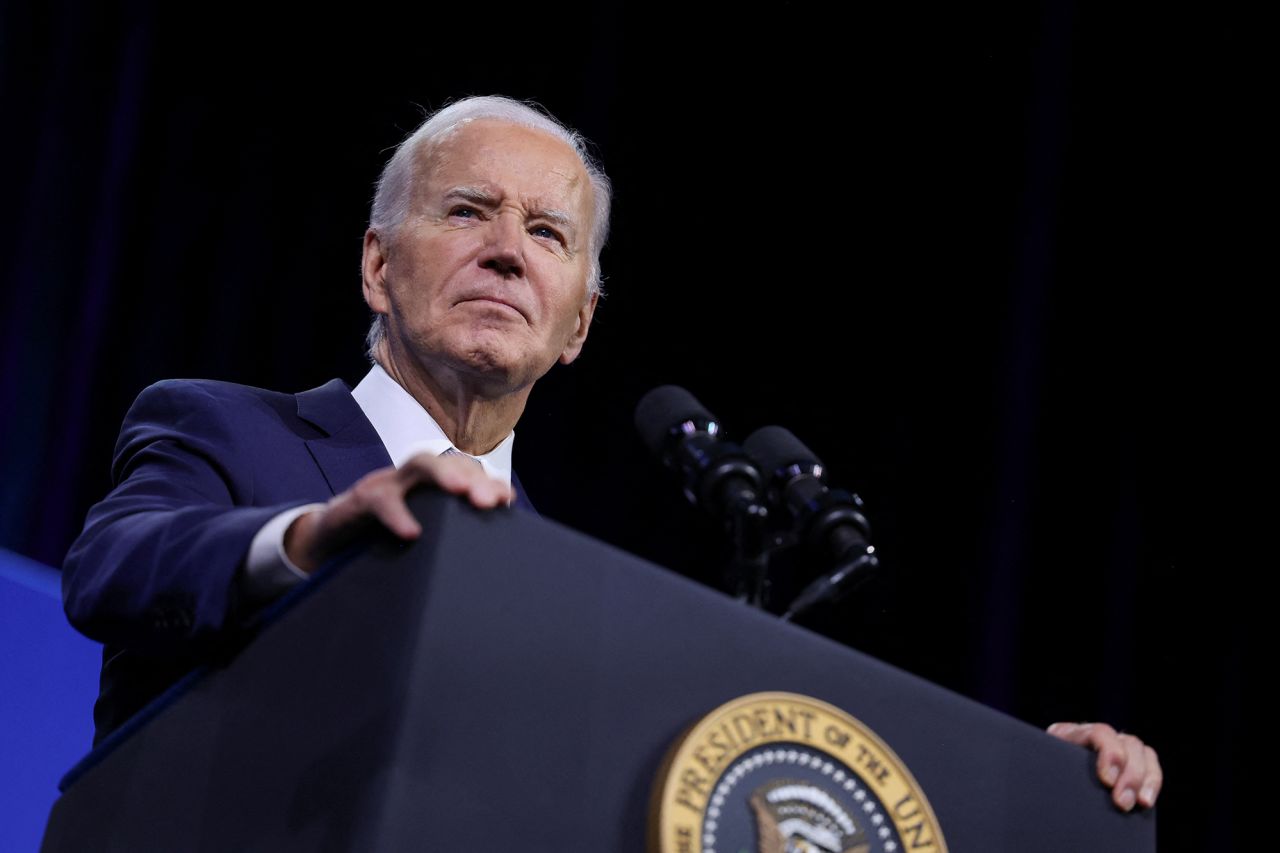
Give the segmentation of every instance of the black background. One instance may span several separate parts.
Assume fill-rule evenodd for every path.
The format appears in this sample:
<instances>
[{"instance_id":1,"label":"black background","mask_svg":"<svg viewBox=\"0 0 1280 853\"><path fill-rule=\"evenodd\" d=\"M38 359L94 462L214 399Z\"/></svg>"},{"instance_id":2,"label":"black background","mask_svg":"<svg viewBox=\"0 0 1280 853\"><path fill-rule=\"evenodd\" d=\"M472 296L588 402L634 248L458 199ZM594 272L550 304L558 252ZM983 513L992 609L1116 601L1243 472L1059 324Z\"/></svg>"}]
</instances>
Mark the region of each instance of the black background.
<instances>
[{"instance_id":1,"label":"black background","mask_svg":"<svg viewBox=\"0 0 1280 853\"><path fill-rule=\"evenodd\" d=\"M373 182L393 146L431 110L461 95L498 93L536 100L593 140L615 187L613 232L603 258L606 291L582 359L539 383L517 432L517 469L542 513L697 578L714 579L722 556L716 533L647 457L630 424L635 400L658 383L689 387L741 438L765 423L784 423L825 459L834 480L866 498L887 579L813 627L1028 721L1106 718L1158 747L1170 777L1160 813L1162 850L1233 850L1246 836L1247 690L1255 671L1258 557L1243 546L1263 461L1252 440L1263 397L1256 247L1262 237L1260 53L1249 45L1256 25L1228 6L1039 2L887 4L839 11L786 3L760 8L638 4L348 6L332 12L253 5L26 3L0 5L0 260L4 277L0 393L0 544L57 565L91 504L105 492L115 430L136 393L159 378L199 375L294 392L340 376L354 386L366 369L358 262Z\"/></svg>"}]
</instances>

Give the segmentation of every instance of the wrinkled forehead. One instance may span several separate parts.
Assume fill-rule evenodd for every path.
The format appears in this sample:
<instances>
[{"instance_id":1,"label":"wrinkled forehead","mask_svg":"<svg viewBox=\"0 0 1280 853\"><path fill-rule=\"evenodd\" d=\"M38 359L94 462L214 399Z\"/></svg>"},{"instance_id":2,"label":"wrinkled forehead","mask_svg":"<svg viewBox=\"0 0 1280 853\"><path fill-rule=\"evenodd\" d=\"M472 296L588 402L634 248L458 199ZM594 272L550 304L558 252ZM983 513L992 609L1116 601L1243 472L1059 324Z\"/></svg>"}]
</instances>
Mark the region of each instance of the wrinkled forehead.
<instances>
[{"instance_id":1,"label":"wrinkled forehead","mask_svg":"<svg viewBox=\"0 0 1280 853\"><path fill-rule=\"evenodd\" d=\"M518 203L563 209L582 218L584 228L590 220L592 209L592 186L582 160L570 145L548 132L495 119L475 119L455 126L421 147L415 160L415 201L424 202L458 187L481 187L495 195Z\"/></svg>"}]
</instances>

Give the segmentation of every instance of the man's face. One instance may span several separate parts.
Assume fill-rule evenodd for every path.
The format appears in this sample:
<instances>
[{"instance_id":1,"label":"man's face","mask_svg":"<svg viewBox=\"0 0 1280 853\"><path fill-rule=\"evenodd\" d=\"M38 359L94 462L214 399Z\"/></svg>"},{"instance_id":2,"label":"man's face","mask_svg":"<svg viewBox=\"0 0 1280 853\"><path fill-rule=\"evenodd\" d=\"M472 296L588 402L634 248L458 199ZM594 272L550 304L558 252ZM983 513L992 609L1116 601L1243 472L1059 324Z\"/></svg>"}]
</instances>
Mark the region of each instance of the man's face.
<instances>
[{"instance_id":1,"label":"man's face","mask_svg":"<svg viewBox=\"0 0 1280 853\"><path fill-rule=\"evenodd\" d=\"M559 361L569 364L581 350L597 299L587 289L593 197L590 181L577 155L565 143L546 133L493 120L478 120L468 123L425 152L420 151L409 215L392 236L366 234L364 272L366 299L373 310L386 315L389 349L399 371L440 384L456 379L487 394L501 395L529 386Z\"/></svg>"}]
</instances>

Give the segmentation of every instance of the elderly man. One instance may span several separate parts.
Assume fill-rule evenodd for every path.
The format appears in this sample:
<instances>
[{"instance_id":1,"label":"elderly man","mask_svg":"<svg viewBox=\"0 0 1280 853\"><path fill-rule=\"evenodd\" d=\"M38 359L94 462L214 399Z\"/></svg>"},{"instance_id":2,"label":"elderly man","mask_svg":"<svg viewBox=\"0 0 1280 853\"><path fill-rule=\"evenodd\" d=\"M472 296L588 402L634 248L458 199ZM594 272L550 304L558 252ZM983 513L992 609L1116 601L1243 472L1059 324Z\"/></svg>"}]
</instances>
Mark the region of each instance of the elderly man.
<instances>
[{"instance_id":1,"label":"elderly man","mask_svg":"<svg viewBox=\"0 0 1280 853\"><path fill-rule=\"evenodd\" d=\"M299 581L375 524L406 540L422 534L404 499L417 486L430 485L464 496L479 508L529 504L512 472L513 431L534 383L557 362L570 363L582 350L599 296L599 254L607 236L610 183L588 155L581 137L537 110L504 98L470 98L435 113L396 150L379 182L363 253L363 291L375 318L368 340L374 367L352 392L338 380L295 396L211 381L164 382L144 390L125 419L113 465L114 489L91 513L64 566L64 600L72 624L106 644L100 696L94 714L100 740L207 655L213 641L257 606ZM1154 753L1135 739L1095 726L1053 732L1099 749L1099 772L1123 808L1153 803L1160 784Z\"/></svg>"},{"instance_id":2,"label":"elderly man","mask_svg":"<svg viewBox=\"0 0 1280 853\"><path fill-rule=\"evenodd\" d=\"M375 522L408 539L421 532L405 505L405 493L424 483L464 495L477 507L529 506L512 472L513 430L534 383L556 363L576 359L587 335L599 292L599 254L608 230L609 181L588 156L582 138L533 108L500 97L457 102L429 119L395 152L380 180L362 257L364 295L376 318L369 337L374 367L352 392L339 381L294 396L216 382L163 382L144 391L125 419L113 468L115 488L91 513L64 566L64 601L73 625L107 644L101 693L95 712L98 739L106 735L208 653L208 646L247 612L293 585Z\"/></svg>"}]
</instances>

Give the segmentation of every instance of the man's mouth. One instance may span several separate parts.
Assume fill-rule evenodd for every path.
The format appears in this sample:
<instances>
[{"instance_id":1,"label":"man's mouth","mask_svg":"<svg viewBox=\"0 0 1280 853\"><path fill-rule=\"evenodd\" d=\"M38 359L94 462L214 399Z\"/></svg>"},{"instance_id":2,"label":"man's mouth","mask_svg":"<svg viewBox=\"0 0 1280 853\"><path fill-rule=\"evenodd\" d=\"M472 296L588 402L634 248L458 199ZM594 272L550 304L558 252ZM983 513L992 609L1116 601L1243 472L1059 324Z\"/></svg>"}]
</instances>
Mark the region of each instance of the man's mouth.
<instances>
[{"instance_id":1,"label":"man's mouth","mask_svg":"<svg viewBox=\"0 0 1280 853\"><path fill-rule=\"evenodd\" d=\"M499 296L486 294L476 294L459 299L459 304L467 302L472 302L483 303L491 305L499 306L517 314L527 321L528 318L525 312L521 307L510 301Z\"/></svg>"}]
</instances>

